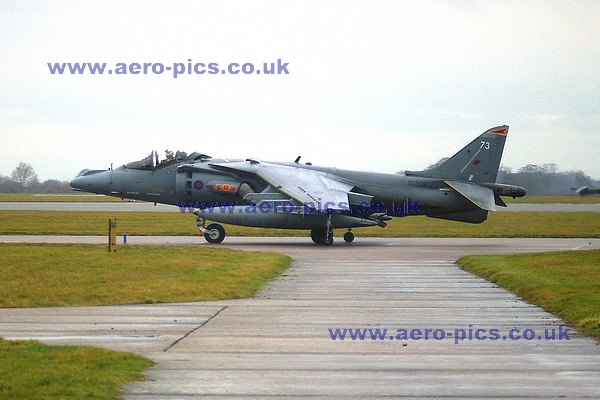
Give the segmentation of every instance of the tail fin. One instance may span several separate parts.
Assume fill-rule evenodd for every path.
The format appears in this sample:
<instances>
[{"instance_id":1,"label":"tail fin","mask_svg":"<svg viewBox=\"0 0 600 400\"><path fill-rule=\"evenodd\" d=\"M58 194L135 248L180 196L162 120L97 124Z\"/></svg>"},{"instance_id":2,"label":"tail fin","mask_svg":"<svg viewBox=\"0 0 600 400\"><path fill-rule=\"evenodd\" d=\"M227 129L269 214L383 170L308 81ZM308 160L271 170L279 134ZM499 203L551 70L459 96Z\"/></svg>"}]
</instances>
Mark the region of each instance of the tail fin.
<instances>
[{"instance_id":1,"label":"tail fin","mask_svg":"<svg viewBox=\"0 0 600 400\"><path fill-rule=\"evenodd\" d=\"M407 171L406 175L436 178L447 180L467 181L479 183L483 182L490 183L495 183L509 127L505 125L489 129L443 163L431 169L420 171Z\"/></svg>"}]
</instances>

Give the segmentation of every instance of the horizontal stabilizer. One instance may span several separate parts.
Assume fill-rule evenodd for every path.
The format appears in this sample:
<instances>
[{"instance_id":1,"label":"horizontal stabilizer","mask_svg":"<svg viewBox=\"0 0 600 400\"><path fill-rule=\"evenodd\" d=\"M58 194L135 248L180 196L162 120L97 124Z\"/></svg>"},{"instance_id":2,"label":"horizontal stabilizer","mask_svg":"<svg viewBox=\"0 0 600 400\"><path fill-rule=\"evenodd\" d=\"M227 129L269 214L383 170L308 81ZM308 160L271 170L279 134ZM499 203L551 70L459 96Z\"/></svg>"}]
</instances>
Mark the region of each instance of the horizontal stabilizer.
<instances>
[{"instance_id":1,"label":"horizontal stabilizer","mask_svg":"<svg viewBox=\"0 0 600 400\"><path fill-rule=\"evenodd\" d=\"M492 211L496 211L496 203L493 190L474 184L457 181L445 181L445 183L462 195L474 204L483 210Z\"/></svg>"}]
</instances>

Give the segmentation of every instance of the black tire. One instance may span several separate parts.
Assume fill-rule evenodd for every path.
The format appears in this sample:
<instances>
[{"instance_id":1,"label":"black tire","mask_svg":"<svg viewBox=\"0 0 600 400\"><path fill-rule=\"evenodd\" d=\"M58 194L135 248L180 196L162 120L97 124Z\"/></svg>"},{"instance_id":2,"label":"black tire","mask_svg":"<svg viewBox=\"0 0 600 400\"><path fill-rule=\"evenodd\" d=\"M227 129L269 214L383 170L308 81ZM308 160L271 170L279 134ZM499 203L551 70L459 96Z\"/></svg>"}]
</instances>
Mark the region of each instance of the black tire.
<instances>
[{"instance_id":1,"label":"black tire","mask_svg":"<svg viewBox=\"0 0 600 400\"><path fill-rule=\"evenodd\" d=\"M311 232L311 238L315 244L325 244L327 237L327 230L325 229L312 229Z\"/></svg>"},{"instance_id":2,"label":"black tire","mask_svg":"<svg viewBox=\"0 0 600 400\"><path fill-rule=\"evenodd\" d=\"M221 243L225 237L225 230L221 225L217 224L211 224L205 228L204 236L207 242L215 244Z\"/></svg>"},{"instance_id":3,"label":"black tire","mask_svg":"<svg viewBox=\"0 0 600 400\"><path fill-rule=\"evenodd\" d=\"M350 243L354 241L355 237L353 233L349 231L344 234L343 238L345 242Z\"/></svg>"}]
</instances>

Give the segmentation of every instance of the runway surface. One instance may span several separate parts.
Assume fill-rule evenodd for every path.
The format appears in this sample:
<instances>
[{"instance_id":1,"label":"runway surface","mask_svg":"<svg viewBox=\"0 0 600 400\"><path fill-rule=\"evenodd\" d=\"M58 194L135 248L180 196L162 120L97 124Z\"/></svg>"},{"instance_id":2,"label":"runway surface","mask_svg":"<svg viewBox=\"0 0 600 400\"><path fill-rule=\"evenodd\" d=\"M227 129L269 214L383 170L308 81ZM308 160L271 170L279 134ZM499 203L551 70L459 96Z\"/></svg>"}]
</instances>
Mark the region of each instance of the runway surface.
<instances>
[{"instance_id":1,"label":"runway surface","mask_svg":"<svg viewBox=\"0 0 600 400\"><path fill-rule=\"evenodd\" d=\"M120 211L147 212L181 212L179 207L167 205L141 202L122 202L118 203L98 202L0 202L0 211L22 211L26 210L31 211ZM546 204L526 203L511 204L507 207L498 207L498 212L513 212L526 211L549 212L600 212L600 203L577 204L571 203L550 203Z\"/></svg>"},{"instance_id":2,"label":"runway surface","mask_svg":"<svg viewBox=\"0 0 600 400\"><path fill-rule=\"evenodd\" d=\"M600 248L599 239L403 239L359 238L351 244L337 242L331 247L314 246L308 238L227 238L223 245L237 249L284 252L295 258L292 267L251 299L197 303L48 309L0 309L0 337L38 339L51 343L81 343L137 352L155 360L158 364L147 372L147 380L126 387L124 399L267 398L301 398L446 397L500 398L597 397L600 389L600 346L570 330L570 340L558 340L559 319L484 280L459 269L453 261L460 255ZM496 329L504 336L513 328L534 330L543 340L462 340L455 344L455 338L419 340L396 338L398 328L442 331L452 334L480 329ZM382 340L332 339L329 329L388 329ZM130 237L130 244L150 244L210 246L197 237ZM0 236L0 241L105 243L105 237L72 237ZM555 340L545 340L545 330L557 332Z\"/></svg>"}]
</instances>

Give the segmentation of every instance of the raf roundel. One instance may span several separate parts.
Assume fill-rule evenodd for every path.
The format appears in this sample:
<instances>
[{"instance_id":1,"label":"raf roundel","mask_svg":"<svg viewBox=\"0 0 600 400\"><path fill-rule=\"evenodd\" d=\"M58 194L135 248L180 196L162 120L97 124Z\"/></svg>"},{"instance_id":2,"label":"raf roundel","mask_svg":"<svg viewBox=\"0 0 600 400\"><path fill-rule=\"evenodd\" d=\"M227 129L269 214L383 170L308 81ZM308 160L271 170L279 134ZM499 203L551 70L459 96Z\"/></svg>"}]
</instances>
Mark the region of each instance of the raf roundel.
<instances>
[{"instance_id":1,"label":"raf roundel","mask_svg":"<svg viewBox=\"0 0 600 400\"><path fill-rule=\"evenodd\" d=\"M203 187L203 182L199 180L198 180L194 182L194 188L197 190L201 190Z\"/></svg>"}]
</instances>

